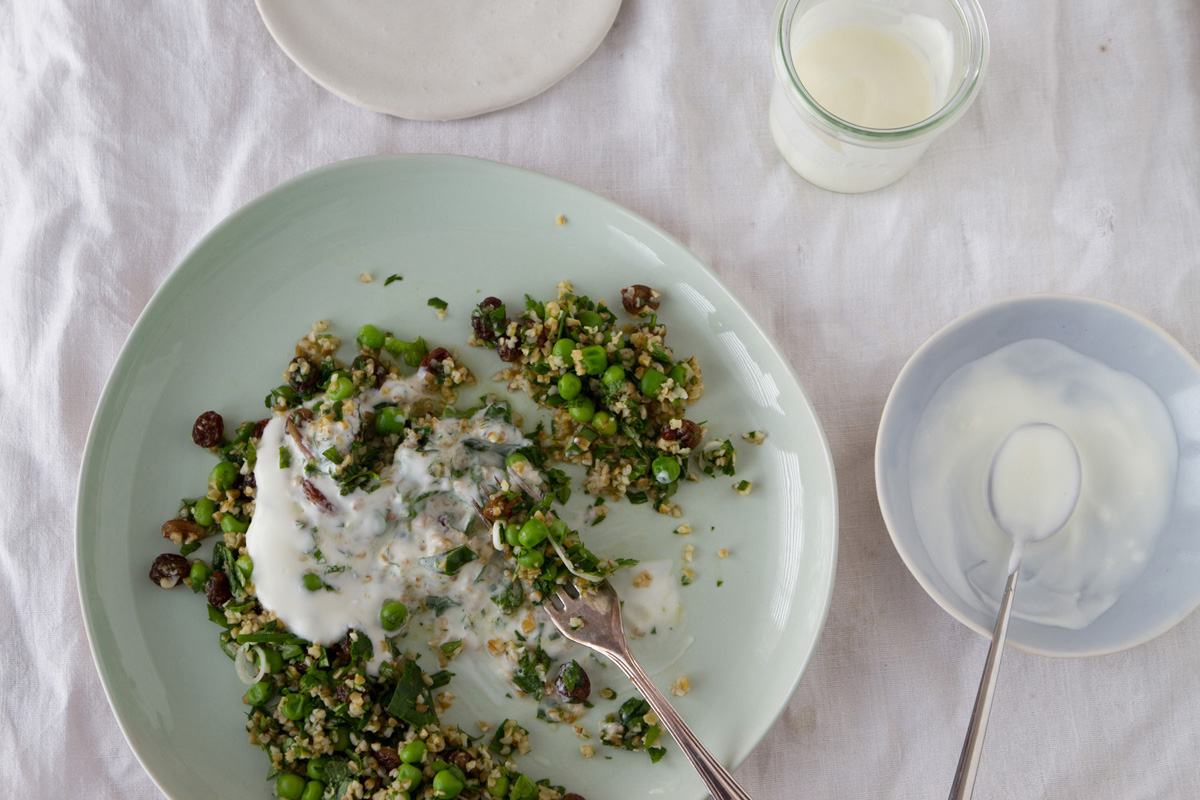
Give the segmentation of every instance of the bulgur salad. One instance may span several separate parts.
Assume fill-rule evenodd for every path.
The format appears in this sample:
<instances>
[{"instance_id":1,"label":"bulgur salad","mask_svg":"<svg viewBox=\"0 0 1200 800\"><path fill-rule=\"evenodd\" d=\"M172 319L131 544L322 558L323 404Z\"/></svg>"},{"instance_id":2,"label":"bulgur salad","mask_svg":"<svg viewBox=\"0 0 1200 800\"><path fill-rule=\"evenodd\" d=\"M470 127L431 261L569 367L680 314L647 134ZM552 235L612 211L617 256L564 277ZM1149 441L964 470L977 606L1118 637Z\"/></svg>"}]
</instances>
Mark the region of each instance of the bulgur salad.
<instances>
[{"instance_id":1,"label":"bulgur salad","mask_svg":"<svg viewBox=\"0 0 1200 800\"><path fill-rule=\"evenodd\" d=\"M222 416L210 410L195 420L192 441L217 455L204 496L187 500L161 530L179 549L155 558L149 578L164 589L183 585L204 596L222 648L245 684L249 739L267 753L277 796L291 800L478 798L583 800L565 788L522 773L515 759L530 748L529 733L510 718L479 722L479 736L441 720L454 698L450 685L458 657L481 659L508 697L533 696L540 718L606 745L664 756L659 725L644 700L635 696L594 722L585 719L596 698L612 699L612 689L594 689L582 654L536 609L563 583L572 582L582 591L637 561L589 551L580 530L604 521L608 502L650 503L662 514L680 516L677 491L699 475L733 475L737 451L728 439L705 443L706 427L683 416L704 390L699 363L673 355L656 315L661 297L647 286L630 286L621 293L630 322L563 283L550 302L526 297L522 311L510 317L502 300L489 296L473 312L470 345L493 348L505 366L496 377L550 411L550 418L528 430L504 397L486 396L465 407L459 397L476 379L450 350L395 336L369 324L359 329L353 361L339 361L340 340L321 322L298 342L281 384L265 398L270 415L227 432ZM582 514L567 510L572 480L556 463L586 468L583 491L594 498ZM687 678L680 677L671 691L687 692ZM632 585L654 577L642 570Z\"/></svg>"}]
</instances>

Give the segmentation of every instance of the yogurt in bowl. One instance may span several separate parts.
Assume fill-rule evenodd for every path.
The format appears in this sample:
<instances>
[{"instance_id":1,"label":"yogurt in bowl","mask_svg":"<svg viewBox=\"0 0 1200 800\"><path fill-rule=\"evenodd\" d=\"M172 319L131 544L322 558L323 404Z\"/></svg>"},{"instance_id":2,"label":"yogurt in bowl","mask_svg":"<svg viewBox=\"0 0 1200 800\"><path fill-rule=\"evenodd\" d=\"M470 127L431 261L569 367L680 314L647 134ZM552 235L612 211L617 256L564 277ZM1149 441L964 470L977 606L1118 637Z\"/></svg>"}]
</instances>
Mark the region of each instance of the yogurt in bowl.
<instances>
[{"instance_id":1,"label":"yogurt in bowl","mask_svg":"<svg viewBox=\"0 0 1200 800\"><path fill-rule=\"evenodd\" d=\"M1063 531L1026 549L1008 640L1019 649L1056 656L1096 655L1135 646L1167 630L1200 603L1200 475L1200 383L1200 366L1164 332L1133 313L1101 301L1071 296L1037 295L996 302L963 316L930 339L903 368L885 407L876 449L876 477L881 509L896 548L921 585L947 611L982 634L989 635L1007 575L1012 542L995 523L987 507L987 473L995 450L1012 429L1033 422L1049 422L1065 431L1077 446L1083 475L1079 505Z\"/></svg>"}]
</instances>

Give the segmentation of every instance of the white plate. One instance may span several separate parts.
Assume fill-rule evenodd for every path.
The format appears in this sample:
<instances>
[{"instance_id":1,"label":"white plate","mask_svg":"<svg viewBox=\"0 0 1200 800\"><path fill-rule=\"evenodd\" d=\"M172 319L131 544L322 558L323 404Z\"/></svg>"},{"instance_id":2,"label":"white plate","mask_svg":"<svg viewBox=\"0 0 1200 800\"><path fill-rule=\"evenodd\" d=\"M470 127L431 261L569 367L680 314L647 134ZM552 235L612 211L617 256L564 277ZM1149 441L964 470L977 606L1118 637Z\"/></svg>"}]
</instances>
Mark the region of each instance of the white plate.
<instances>
[{"instance_id":1,"label":"white plate","mask_svg":"<svg viewBox=\"0 0 1200 800\"><path fill-rule=\"evenodd\" d=\"M392 156L339 163L302 176L249 203L210 233L165 281L144 311L116 363L96 413L82 467L77 518L77 572L89 638L106 691L131 746L157 784L174 800L269 798L266 756L245 742L243 687L217 643L202 601L186 589L163 592L146 579L150 563L166 547L158 526L205 482L213 457L190 443L191 423L203 410L219 410L230 423L263 417L265 391L278 384L295 342L316 319L329 319L347 340L366 321L453 348L485 380L500 365L493 352L466 347L471 307L490 293L518 303L525 292L550 297L560 279L572 279L579 290L618 304L620 287L641 281L664 292L662 312L675 352L697 356L708 388L692 414L719 435L763 429L770 437L758 448L739 440L739 476L755 482L751 496L735 495L730 477L684 486L678 496L687 514L680 520L621 503L608 522L585 533L598 553L674 559L676 576L684 543L695 544L696 584L680 589L687 608L686 635L695 640L677 662L653 676L663 689L685 673L693 688L676 706L725 765L742 762L782 710L811 657L828 609L836 558L837 514L832 461L817 417L783 356L714 274L660 229L597 195L547 177L491 162L444 156ZM478 734L475 721L516 717L531 731L535 750L520 762L531 775L552 777L591 800L621 800L653 792L668 800L697 800L706 792L673 743L662 762L597 745L598 757L585 761L574 735L537 720L534 702L506 700L457 678L451 720ZM443 322L425 302L436 294L450 303ZM653 636L633 643L638 656L655 656ZM598 699L589 726L619 704ZM682 521L695 529L686 539L671 532ZM384 285L392 272L405 279Z\"/></svg>"},{"instance_id":2,"label":"white plate","mask_svg":"<svg viewBox=\"0 0 1200 800\"><path fill-rule=\"evenodd\" d=\"M452 120L478 115L517 104L543 92L571 72L594 52L610 29L622 0L349 0L255 0L269 32L287 55L319 84L352 103L400 117L422 120Z\"/></svg>"}]
</instances>

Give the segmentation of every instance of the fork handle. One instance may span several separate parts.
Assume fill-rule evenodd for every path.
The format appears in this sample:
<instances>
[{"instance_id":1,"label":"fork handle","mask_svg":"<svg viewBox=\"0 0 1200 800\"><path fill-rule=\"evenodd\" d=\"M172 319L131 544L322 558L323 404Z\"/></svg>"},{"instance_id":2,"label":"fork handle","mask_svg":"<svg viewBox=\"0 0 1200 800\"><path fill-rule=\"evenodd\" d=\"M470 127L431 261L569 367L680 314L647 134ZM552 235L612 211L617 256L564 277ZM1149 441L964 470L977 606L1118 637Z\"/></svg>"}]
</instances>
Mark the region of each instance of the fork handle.
<instances>
[{"instance_id":1,"label":"fork handle","mask_svg":"<svg viewBox=\"0 0 1200 800\"><path fill-rule=\"evenodd\" d=\"M723 766L703 745L628 651L624 652L608 652L609 656L629 678L651 707L662 725L675 741L701 777L714 800L752 800Z\"/></svg>"}]
</instances>

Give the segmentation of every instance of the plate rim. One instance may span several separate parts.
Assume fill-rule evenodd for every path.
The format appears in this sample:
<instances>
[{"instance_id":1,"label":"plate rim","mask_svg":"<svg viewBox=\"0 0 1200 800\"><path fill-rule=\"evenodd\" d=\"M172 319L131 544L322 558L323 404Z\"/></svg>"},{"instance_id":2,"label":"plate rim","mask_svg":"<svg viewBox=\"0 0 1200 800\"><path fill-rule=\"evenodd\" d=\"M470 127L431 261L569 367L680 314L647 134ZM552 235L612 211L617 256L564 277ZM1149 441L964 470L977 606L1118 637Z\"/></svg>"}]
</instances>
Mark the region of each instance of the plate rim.
<instances>
[{"instance_id":1,"label":"plate rim","mask_svg":"<svg viewBox=\"0 0 1200 800\"><path fill-rule=\"evenodd\" d=\"M909 550L894 532L895 519L883 489L885 481L881 451L885 430L894 411L893 403L897 389L932 347L972 322L1007 305L1055 300L1102 308L1140 324L1183 357L1200 379L1200 362L1165 329L1140 313L1112 301L1087 295L1058 292L1038 292L1008 296L989 301L967 311L940 327L923 342L905 362L892 385L882 412L875 442L874 467L877 500L890 540L911 575L931 599L953 618L986 639L991 639L993 631L966 616L938 590L918 568ZM1006 639L1006 647L1033 655L1064 659L1078 659L1115 654L1141 646L1163 635L1200 608L1200 592L1189 609L1176 618L1167 620L1126 643L1110 647L1099 647L1074 651L1053 650Z\"/></svg>"},{"instance_id":2,"label":"plate rim","mask_svg":"<svg viewBox=\"0 0 1200 800\"><path fill-rule=\"evenodd\" d=\"M126 742L144 771L167 798L175 797L160 782L158 775L131 738L125 715L115 701L113 676L100 659L97 648L98 609L86 601L91 578L86 574L80 552L85 548L82 522L86 509L89 484L96 480L87 466L96 458L97 450L104 445L99 428L102 417L108 417L117 393L117 384L132 363L131 344L155 308L178 282L188 278L181 268L254 209L292 191L296 187L330 173L374 163L444 163L513 174L529 179L547 181L565 191L581 193L660 237L686 255L723 291L749 324L774 353L799 392L804 404L800 411L812 420L823 477L829 483L828 561L819 572L826 586L814 629L815 635L803 658L795 662L785 697L762 729L728 767L732 772L742 765L767 736L785 712L813 658L824 631L832 603L838 561L840 512L835 465L824 426L790 359L722 279L719 274L670 233L642 215L601 194L557 177L516 166L478 157L452 154L407 153L364 156L330 162L284 180L234 209L198 239L168 272L138 315L109 370L90 422L77 477L73 546L76 591L91 656L109 706Z\"/></svg>"},{"instance_id":3,"label":"plate rim","mask_svg":"<svg viewBox=\"0 0 1200 800\"><path fill-rule=\"evenodd\" d=\"M593 55L607 37L623 4L623 0L606 0L614 5L605 25L598 26L594 42L580 50L579 54L567 68L554 71L554 77L541 80L532 92L516 92L501 100L474 105L465 111L456 111L446 114L414 112L403 108L400 104L376 103L357 95L353 86L343 85L314 73L304 57L295 51L272 23L271 15L263 9L265 0L255 0L255 7L272 40L294 65L319 86L346 101L368 110L403 119L418 121L440 122L460 120L492 113L523 103L545 92L566 78Z\"/></svg>"}]
</instances>

